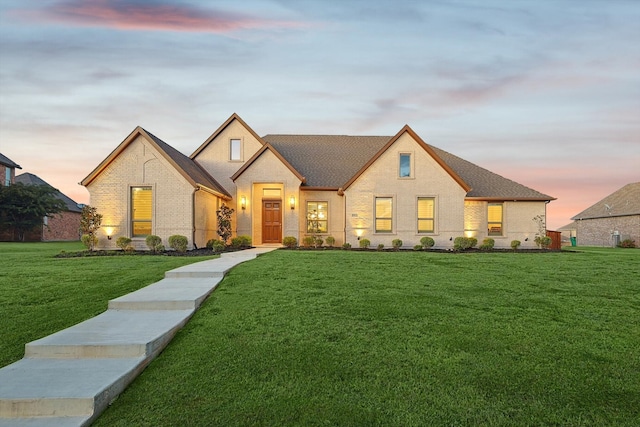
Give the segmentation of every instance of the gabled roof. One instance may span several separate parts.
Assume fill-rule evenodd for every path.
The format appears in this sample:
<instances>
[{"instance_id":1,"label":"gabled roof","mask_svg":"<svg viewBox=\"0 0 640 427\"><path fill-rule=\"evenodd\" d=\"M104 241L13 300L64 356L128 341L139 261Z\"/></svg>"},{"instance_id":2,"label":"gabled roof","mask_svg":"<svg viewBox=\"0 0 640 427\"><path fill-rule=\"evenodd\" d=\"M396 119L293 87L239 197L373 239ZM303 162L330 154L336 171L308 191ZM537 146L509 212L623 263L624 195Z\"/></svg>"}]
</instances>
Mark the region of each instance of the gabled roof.
<instances>
[{"instance_id":1,"label":"gabled roof","mask_svg":"<svg viewBox=\"0 0 640 427\"><path fill-rule=\"evenodd\" d=\"M267 151L271 152L293 173L303 184L306 182L306 178L297 171L271 144L267 143L257 152L237 171L230 177L234 181L248 168L260 157Z\"/></svg>"},{"instance_id":2,"label":"gabled roof","mask_svg":"<svg viewBox=\"0 0 640 427\"><path fill-rule=\"evenodd\" d=\"M607 196L593 205L571 218L573 220L591 219L598 218L623 216L636 215L640 215L640 182L628 184L615 192Z\"/></svg>"},{"instance_id":3,"label":"gabled roof","mask_svg":"<svg viewBox=\"0 0 640 427\"><path fill-rule=\"evenodd\" d=\"M123 142L79 184L86 186L90 184L117 156L139 136L143 137L156 148L159 153L194 187L202 187L226 199L231 199L230 195L217 181L193 160L178 151L154 135L142 128L138 126L134 130Z\"/></svg>"},{"instance_id":4,"label":"gabled roof","mask_svg":"<svg viewBox=\"0 0 640 427\"><path fill-rule=\"evenodd\" d=\"M29 173L23 173L15 177L15 183L21 183L25 185L42 185L47 186L53 188L52 186L37 176L33 174ZM75 201L70 198L64 194L57 190L54 196L58 199L62 200L66 206L66 210L72 212L81 212L82 210Z\"/></svg>"},{"instance_id":5,"label":"gabled roof","mask_svg":"<svg viewBox=\"0 0 640 427\"><path fill-rule=\"evenodd\" d=\"M467 198L487 200L531 200L548 201L554 198L496 174L434 146L427 144L412 131L407 125L394 137L388 136L307 135L289 135L271 134L261 137L265 142L273 146L306 179L306 187L334 189L345 188L351 183L404 132L409 132L416 141L457 181L467 192Z\"/></svg>"},{"instance_id":6,"label":"gabled roof","mask_svg":"<svg viewBox=\"0 0 640 427\"><path fill-rule=\"evenodd\" d=\"M264 142L252 128L248 125L235 113L233 113L213 134L206 139L204 143L199 146L189 157L193 159L203 150L222 132L234 121L236 120L252 134L260 143L264 144Z\"/></svg>"},{"instance_id":7,"label":"gabled roof","mask_svg":"<svg viewBox=\"0 0 640 427\"><path fill-rule=\"evenodd\" d=\"M7 157L0 153L0 164L4 165L10 168L18 169L22 169L20 166Z\"/></svg>"}]
</instances>

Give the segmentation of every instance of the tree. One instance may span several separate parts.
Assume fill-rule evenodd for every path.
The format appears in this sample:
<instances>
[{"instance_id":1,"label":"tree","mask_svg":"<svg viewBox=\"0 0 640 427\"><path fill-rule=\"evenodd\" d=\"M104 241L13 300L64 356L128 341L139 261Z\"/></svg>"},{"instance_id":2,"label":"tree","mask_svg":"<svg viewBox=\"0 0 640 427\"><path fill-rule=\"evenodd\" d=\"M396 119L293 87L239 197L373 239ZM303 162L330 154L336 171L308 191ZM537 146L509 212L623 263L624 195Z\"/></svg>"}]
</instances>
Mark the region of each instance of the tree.
<instances>
[{"instance_id":1,"label":"tree","mask_svg":"<svg viewBox=\"0 0 640 427\"><path fill-rule=\"evenodd\" d=\"M25 233L43 225L45 216L52 216L64 210L66 206L63 200L56 198L58 190L48 185L26 185L22 183L17 183L9 186L0 186L0 228L9 229L13 229L14 239L17 233L17 240L24 241Z\"/></svg>"},{"instance_id":2,"label":"tree","mask_svg":"<svg viewBox=\"0 0 640 427\"><path fill-rule=\"evenodd\" d=\"M235 209L230 208L223 203L220 208L220 209L216 211L218 223L217 233L224 242L227 243L227 241L232 234L231 223L231 216Z\"/></svg>"},{"instance_id":3,"label":"tree","mask_svg":"<svg viewBox=\"0 0 640 427\"><path fill-rule=\"evenodd\" d=\"M82 210L80 225L80 230L83 235L83 241L89 250L93 252L96 242L97 244L97 230L101 227L102 215L97 212L97 208L85 205ZM84 235L88 236L85 239Z\"/></svg>"}]
</instances>

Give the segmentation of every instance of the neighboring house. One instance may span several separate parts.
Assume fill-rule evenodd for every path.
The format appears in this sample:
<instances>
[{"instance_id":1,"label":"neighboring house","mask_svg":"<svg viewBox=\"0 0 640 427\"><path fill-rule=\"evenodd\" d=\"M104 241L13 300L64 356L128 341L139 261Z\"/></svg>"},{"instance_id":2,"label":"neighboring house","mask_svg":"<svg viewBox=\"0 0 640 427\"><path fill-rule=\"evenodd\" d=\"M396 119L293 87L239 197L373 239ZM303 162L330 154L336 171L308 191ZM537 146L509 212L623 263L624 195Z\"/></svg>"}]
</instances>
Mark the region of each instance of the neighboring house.
<instances>
[{"instance_id":1,"label":"neighboring house","mask_svg":"<svg viewBox=\"0 0 640 427\"><path fill-rule=\"evenodd\" d=\"M631 239L640 244L640 182L628 184L571 218L574 221L578 245L593 246L616 246L621 240Z\"/></svg>"},{"instance_id":2,"label":"neighboring house","mask_svg":"<svg viewBox=\"0 0 640 427\"><path fill-rule=\"evenodd\" d=\"M509 248L512 240L521 240L524 247L532 247L538 227L533 217L546 214L546 204L554 198L507 179L426 143L407 125L394 136L277 135L259 136L238 116L234 113L188 158L139 126L81 182L89 191L92 205L104 216L99 248L115 248L113 236L130 236L137 248L145 248L144 237L149 234L159 235L165 243L171 234L188 236L190 248L204 246L209 239L217 238L216 210L224 203L236 210L232 222L235 235L250 235L254 245L281 244L284 236L295 236L300 242L306 235L333 236L337 245L348 243L357 248L360 238L368 238L374 247L381 243L390 248L394 239L401 239L406 247L414 247L424 235L432 237L438 248L451 248L456 236L475 236L480 242L487 236L495 238L497 248Z\"/></svg>"},{"instance_id":3,"label":"neighboring house","mask_svg":"<svg viewBox=\"0 0 640 427\"><path fill-rule=\"evenodd\" d=\"M20 166L5 156L0 152L0 186L8 186L14 183L15 179L15 169L22 169Z\"/></svg>"},{"instance_id":4,"label":"neighboring house","mask_svg":"<svg viewBox=\"0 0 640 427\"><path fill-rule=\"evenodd\" d=\"M82 210L77 203L61 192L57 191L55 197L65 202L66 209L58 213L43 218L43 224L38 229L25 233L25 241L72 241L80 239L79 229ZM50 185L36 175L29 173L24 173L15 177L15 183L21 183L25 185Z\"/></svg>"}]
</instances>

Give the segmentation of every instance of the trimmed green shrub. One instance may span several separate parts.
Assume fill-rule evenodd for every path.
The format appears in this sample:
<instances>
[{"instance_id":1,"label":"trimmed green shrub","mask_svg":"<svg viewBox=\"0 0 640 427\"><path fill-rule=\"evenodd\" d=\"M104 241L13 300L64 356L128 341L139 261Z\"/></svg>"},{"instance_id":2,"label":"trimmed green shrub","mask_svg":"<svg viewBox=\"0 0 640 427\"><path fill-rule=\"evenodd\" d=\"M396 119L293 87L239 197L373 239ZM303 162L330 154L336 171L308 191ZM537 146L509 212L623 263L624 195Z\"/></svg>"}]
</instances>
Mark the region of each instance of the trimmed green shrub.
<instances>
[{"instance_id":1,"label":"trimmed green shrub","mask_svg":"<svg viewBox=\"0 0 640 427\"><path fill-rule=\"evenodd\" d=\"M477 243L477 239L472 237L471 238L463 237L456 237L454 240L454 250L459 251L463 251L474 247Z\"/></svg>"},{"instance_id":2,"label":"trimmed green shrub","mask_svg":"<svg viewBox=\"0 0 640 427\"><path fill-rule=\"evenodd\" d=\"M383 243L379 243L377 246L377 250L380 251L384 249L384 245Z\"/></svg>"},{"instance_id":3,"label":"trimmed green shrub","mask_svg":"<svg viewBox=\"0 0 640 427\"><path fill-rule=\"evenodd\" d=\"M148 235L145 240L145 242L147 246L150 250L155 252L155 247L162 243L162 239L158 236L154 235Z\"/></svg>"},{"instance_id":4,"label":"trimmed green shrub","mask_svg":"<svg viewBox=\"0 0 640 427\"><path fill-rule=\"evenodd\" d=\"M135 247L133 245L129 244L124 249L124 251L128 253L132 253L136 251Z\"/></svg>"},{"instance_id":5,"label":"trimmed green shrub","mask_svg":"<svg viewBox=\"0 0 640 427\"><path fill-rule=\"evenodd\" d=\"M168 242L170 247L180 253L186 252L188 243L188 240L186 236L180 235L173 235L169 237Z\"/></svg>"},{"instance_id":6,"label":"trimmed green shrub","mask_svg":"<svg viewBox=\"0 0 640 427\"><path fill-rule=\"evenodd\" d=\"M369 247L371 243L369 239L364 238L359 241L359 247L365 249L369 248Z\"/></svg>"},{"instance_id":7,"label":"trimmed green shrub","mask_svg":"<svg viewBox=\"0 0 640 427\"><path fill-rule=\"evenodd\" d=\"M403 245L403 241L400 239L396 239L392 240L392 245L395 250L398 250Z\"/></svg>"},{"instance_id":8,"label":"trimmed green shrub","mask_svg":"<svg viewBox=\"0 0 640 427\"><path fill-rule=\"evenodd\" d=\"M283 244L285 247L292 248L296 247L298 243L296 238L292 236L285 236L283 239Z\"/></svg>"},{"instance_id":9,"label":"trimmed green shrub","mask_svg":"<svg viewBox=\"0 0 640 427\"><path fill-rule=\"evenodd\" d=\"M324 242L324 240L320 237L316 237L314 241L314 244L316 248L321 248Z\"/></svg>"},{"instance_id":10,"label":"trimmed green shrub","mask_svg":"<svg viewBox=\"0 0 640 427\"><path fill-rule=\"evenodd\" d=\"M495 240L491 238L485 238L479 248L481 250L487 251L493 249L495 244Z\"/></svg>"},{"instance_id":11,"label":"trimmed green shrub","mask_svg":"<svg viewBox=\"0 0 640 427\"><path fill-rule=\"evenodd\" d=\"M215 252L222 252L226 248L226 244L222 240L216 239L210 239L206 244L206 248L211 250Z\"/></svg>"},{"instance_id":12,"label":"trimmed green shrub","mask_svg":"<svg viewBox=\"0 0 640 427\"><path fill-rule=\"evenodd\" d=\"M231 239L231 246L236 249L251 246L251 240L250 236L246 235L241 235Z\"/></svg>"},{"instance_id":13,"label":"trimmed green shrub","mask_svg":"<svg viewBox=\"0 0 640 427\"><path fill-rule=\"evenodd\" d=\"M414 245L413 250L415 251L419 251L423 250L423 245L421 244L416 244L418 245Z\"/></svg>"},{"instance_id":14,"label":"trimmed green shrub","mask_svg":"<svg viewBox=\"0 0 640 427\"><path fill-rule=\"evenodd\" d=\"M630 239L623 239L618 246L621 248L636 248L636 244L634 240Z\"/></svg>"},{"instance_id":15,"label":"trimmed green shrub","mask_svg":"<svg viewBox=\"0 0 640 427\"><path fill-rule=\"evenodd\" d=\"M327 236L325 241L328 246L333 247L333 246L335 243L335 238L332 236Z\"/></svg>"},{"instance_id":16,"label":"trimmed green shrub","mask_svg":"<svg viewBox=\"0 0 640 427\"><path fill-rule=\"evenodd\" d=\"M124 250L131 244L132 240L129 238L125 236L120 236L116 241L116 246L123 250Z\"/></svg>"},{"instance_id":17,"label":"trimmed green shrub","mask_svg":"<svg viewBox=\"0 0 640 427\"><path fill-rule=\"evenodd\" d=\"M428 249L434 246L436 244L435 243L434 239L428 236L425 236L421 238L420 241L421 244L424 249Z\"/></svg>"},{"instance_id":18,"label":"trimmed green shrub","mask_svg":"<svg viewBox=\"0 0 640 427\"><path fill-rule=\"evenodd\" d=\"M521 245L521 241L517 240L512 240L510 245L513 250L517 250L520 246Z\"/></svg>"},{"instance_id":19,"label":"trimmed green shrub","mask_svg":"<svg viewBox=\"0 0 640 427\"><path fill-rule=\"evenodd\" d=\"M315 242L315 237L313 236L305 236L303 239L302 244L303 242L303 247L309 247L314 246Z\"/></svg>"},{"instance_id":20,"label":"trimmed green shrub","mask_svg":"<svg viewBox=\"0 0 640 427\"><path fill-rule=\"evenodd\" d=\"M92 234L83 234L81 238L81 240L83 244L88 250L92 251L95 246L97 245L98 241L98 239L96 235Z\"/></svg>"},{"instance_id":21,"label":"trimmed green shrub","mask_svg":"<svg viewBox=\"0 0 640 427\"><path fill-rule=\"evenodd\" d=\"M346 242L342 245L342 248L346 250L351 249L351 247L352 247L350 243Z\"/></svg>"},{"instance_id":22,"label":"trimmed green shrub","mask_svg":"<svg viewBox=\"0 0 640 427\"><path fill-rule=\"evenodd\" d=\"M165 252L166 248L165 247L162 243L160 243L156 245L153 250L156 253L160 253Z\"/></svg>"}]
</instances>

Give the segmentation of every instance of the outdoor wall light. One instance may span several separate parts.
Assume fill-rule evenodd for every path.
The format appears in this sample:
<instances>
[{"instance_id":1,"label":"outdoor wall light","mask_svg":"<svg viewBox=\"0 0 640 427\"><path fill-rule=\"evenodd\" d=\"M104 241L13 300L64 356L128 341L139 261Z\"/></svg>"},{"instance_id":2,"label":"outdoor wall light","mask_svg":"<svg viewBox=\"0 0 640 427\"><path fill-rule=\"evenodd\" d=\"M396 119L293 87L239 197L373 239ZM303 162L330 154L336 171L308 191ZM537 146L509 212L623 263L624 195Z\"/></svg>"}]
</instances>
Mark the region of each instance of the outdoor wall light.
<instances>
[{"instance_id":1,"label":"outdoor wall light","mask_svg":"<svg viewBox=\"0 0 640 427\"><path fill-rule=\"evenodd\" d=\"M112 239L112 236L111 235L107 235L107 239L110 240Z\"/></svg>"},{"instance_id":2,"label":"outdoor wall light","mask_svg":"<svg viewBox=\"0 0 640 427\"><path fill-rule=\"evenodd\" d=\"M289 200L291 210L294 210L295 208L295 197L293 196L291 196Z\"/></svg>"},{"instance_id":3,"label":"outdoor wall light","mask_svg":"<svg viewBox=\"0 0 640 427\"><path fill-rule=\"evenodd\" d=\"M529 240L529 239L527 236L524 240L525 242Z\"/></svg>"},{"instance_id":4,"label":"outdoor wall light","mask_svg":"<svg viewBox=\"0 0 640 427\"><path fill-rule=\"evenodd\" d=\"M356 229L357 240L360 240L363 234L364 229Z\"/></svg>"},{"instance_id":5,"label":"outdoor wall light","mask_svg":"<svg viewBox=\"0 0 640 427\"><path fill-rule=\"evenodd\" d=\"M113 227L109 226L106 226L105 229L105 231L107 235L107 239L110 240L112 239L112 235L114 230L113 231Z\"/></svg>"},{"instance_id":6,"label":"outdoor wall light","mask_svg":"<svg viewBox=\"0 0 640 427\"><path fill-rule=\"evenodd\" d=\"M241 209L244 210L246 209L246 196L242 196L241 199Z\"/></svg>"}]
</instances>

